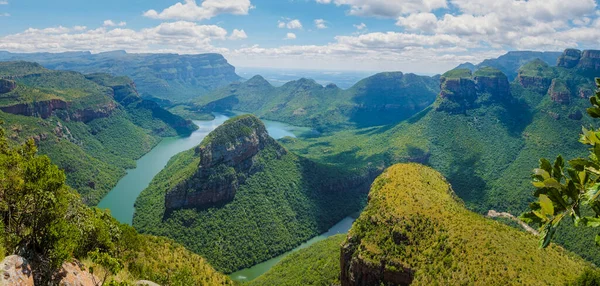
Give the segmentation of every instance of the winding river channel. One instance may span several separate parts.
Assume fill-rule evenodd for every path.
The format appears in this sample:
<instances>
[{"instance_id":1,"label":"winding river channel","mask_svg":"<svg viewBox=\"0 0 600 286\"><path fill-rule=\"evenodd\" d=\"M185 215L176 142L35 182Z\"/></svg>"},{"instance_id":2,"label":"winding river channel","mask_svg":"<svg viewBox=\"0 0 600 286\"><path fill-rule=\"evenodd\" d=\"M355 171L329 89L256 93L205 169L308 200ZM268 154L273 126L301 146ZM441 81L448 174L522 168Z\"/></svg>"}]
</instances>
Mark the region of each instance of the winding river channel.
<instances>
[{"instance_id":1,"label":"winding river channel","mask_svg":"<svg viewBox=\"0 0 600 286\"><path fill-rule=\"evenodd\" d=\"M121 222L131 225L134 213L134 203L141 192L149 185L151 181L166 165L173 156L179 153L195 147L212 131L227 120L228 116L221 114L215 114L215 119L211 121L193 121L200 128L187 137L165 138L148 153L138 160L136 169L127 170L127 173L97 206L102 209L109 209L114 217ZM327 232L310 240L291 251L272 259L249 268L231 274L232 279L239 281L251 281L265 272L290 253L309 246L314 243L339 233L346 233L350 228L354 220L348 217L338 223ZM273 121L263 120L271 137L278 139L288 136L294 137L298 134L310 131L310 129Z\"/></svg>"}]
</instances>

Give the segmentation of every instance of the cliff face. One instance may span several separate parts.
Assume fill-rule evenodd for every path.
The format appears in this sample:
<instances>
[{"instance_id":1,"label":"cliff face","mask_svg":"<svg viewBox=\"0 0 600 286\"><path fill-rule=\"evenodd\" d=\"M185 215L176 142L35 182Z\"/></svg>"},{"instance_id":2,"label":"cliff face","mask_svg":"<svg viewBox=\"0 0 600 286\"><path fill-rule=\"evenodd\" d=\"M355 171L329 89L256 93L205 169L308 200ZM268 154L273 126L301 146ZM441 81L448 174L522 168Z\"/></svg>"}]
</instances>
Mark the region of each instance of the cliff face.
<instances>
[{"instance_id":1,"label":"cliff face","mask_svg":"<svg viewBox=\"0 0 600 286\"><path fill-rule=\"evenodd\" d=\"M574 49L567 49L559 59L557 64L559 67L570 68L568 69L575 68L583 72L590 73L596 73L600 72L600 50L586 50L582 51Z\"/></svg>"},{"instance_id":2,"label":"cliff face","mask_svg":"<svg viewBox=\"0 0 600 286\"><path fill-rule=\"evenodd\" d=\"M233 199L240 185L244 183L246 178L261 170L261 166L257 162L256 155L265 148L274 148L278 157L288 152L269 136L263 123L257 118L253 116L239 116L228 121L213 131L196 149L196 154L200 159L198 169L192 177L178 185L166 195L165 204L167 210L183 208L201 208L216 204L225 203Z\"/></svg>"},{"instance_id":3,"label":"cliff face","mask_svg":"<svg viewBox=\"0 0 600 286\"><path fill-rule=\"evenodd\" d=\"M57 110L64 110L68 108L69 104L63 100L57 99L52 99L52 100L30 103L23 103L10 106L0 107L3 112L9 113L17 115L30 116L38 116L45 119L51 116Z\"/></svg>"},{"instance_id":4,"label":"cliff face","mask_svg":"<svg viewBox=\"0 0 600 286\"><path fill-rule=\"evenodd\" d=\"M488 101L501 102L511 99L510 87L507 77L500 71L490 68L484 68L473 73L469 70L464 69L451 71L443 75L440 79L440 87L441 91L438 100L436 111L444 111L452 113L462 113L469 109L477 107L478 105L487 103ZM491 95L487 100L482 96L486 94Z\"/></svg>"},{"instance_id":5,"label":"cliff face","mask_svg":"<svg viewBox=\"0 0 600 286\"><path fill-rule=\"evenodd\" d=\"M16 83L13 81L12 80L0 79L0 94L2 94L10 92L16 88Z\"/></svg>"},{"instance_id":6,"label":"cliff face","mask_svg":"<svg viewBox=\"0 0 600 286\"><path fill-rule=\"evenodd\" d=\"M557 103L564 104L570 104L571 94L565 82L559 79L553 79L550 87L548 91L548 93L552 100L553 101Z\"/></svg>"}]
</instances>

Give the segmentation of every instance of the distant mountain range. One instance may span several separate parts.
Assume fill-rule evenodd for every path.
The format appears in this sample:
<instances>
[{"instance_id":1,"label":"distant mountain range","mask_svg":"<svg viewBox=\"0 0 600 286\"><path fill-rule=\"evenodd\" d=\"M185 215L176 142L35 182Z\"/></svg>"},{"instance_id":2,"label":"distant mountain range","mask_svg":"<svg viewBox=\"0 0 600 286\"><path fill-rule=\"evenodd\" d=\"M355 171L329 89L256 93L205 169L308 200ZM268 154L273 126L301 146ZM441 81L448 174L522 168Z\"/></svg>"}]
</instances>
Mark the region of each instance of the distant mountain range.
<instances>
[{"instance_id":1,"label":"distant mountain range","mask_svg":"<svg viewBox=\"0 0 600 286\"><path fill-rule=\"evenodd\" d=\"M24 54L0 52L0 61L10 61L21 60L39 63L49 69L77 71L83 73L107 73L113 75L128 76L135 82L142 97L147 98L154 98L176 102L186 101L202 95L212 90L241 79L235 72L235 68L220 54L179 55L175 54L130 54L123 51L113 51L104 53L94 54L87 52L48 53L36 53Z\"/></svg>"}]
</instances>

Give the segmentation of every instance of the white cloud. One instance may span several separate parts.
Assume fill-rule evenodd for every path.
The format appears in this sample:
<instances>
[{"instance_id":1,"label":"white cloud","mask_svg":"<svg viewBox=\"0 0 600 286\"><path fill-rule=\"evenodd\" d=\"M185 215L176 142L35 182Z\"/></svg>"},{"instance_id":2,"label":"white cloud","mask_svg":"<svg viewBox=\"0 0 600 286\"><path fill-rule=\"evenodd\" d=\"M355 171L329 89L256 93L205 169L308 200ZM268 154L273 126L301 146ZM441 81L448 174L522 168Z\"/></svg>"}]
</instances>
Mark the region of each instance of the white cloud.
<instances>
[{"instance_id":1,"label":"white cloud","mask_svg":"<svg viewBox=\"0 0 600 286\"><path fill-rule=\"evenodd\" d=\"M353 25L356 29L361 30L365 29L368 26L364 23L360 23L362 24L357 24Z\"/></svg>"},{"instance_id":2,"label":"white cloud","mask_svg":"<svg viewBox=\"0 0 600 286\"><path fill-rule=\"evenodd\" d=\"M405 27L408 31L417 31L432 32L435 30L437 23L437 18L434 14L430 13L415 13L410 15L406 17L399 17L396 25Z\"/></svg>"},{"instance_id":3,"label":"white cloud","mask_svg":"<svg viewBox=\"0 0 600 286\"><path fill-rule=\"evenodd\" d=\"M10 3L7 1L0 1L0 5L7 5Z\"/></svg>"},{"instance_id":4,"label":"white cloud","mask_svg":"<svg viewBox=\"0 0 600 286\"><path fill-rule=\"evenodd\" d=\"M234 29L232 32L232 33L229 38L231 40L236 40L247 39L248 37L244 30L242 29L243 30Z\"/></svg>"},{"instance_id":5,"label":"white cloud","mask_svg":"<svg viewBox=\"0 0 600 286\"><path fill-rule=\"evenodd\" d=\"M278 21L278 28L297 29L302 29L303 27L302 23L297 19L293 19L286 22L284 21Z\"/></svg>"},{"instance_id":6,"label":"white cloud","mask_svg":"<svg viewBox=\"0 0 600 286\"><path fill-rule=\"evenodd\" d=\"M293 40L297 38L296 34L292 33L287 33L285 38L283 39L289 40Z\"/></svg>"},{"instance_id":7,"label":"white cloud","mask_svg":"<svg viewBox=\"0 0 600 286\"><path fill-rule=\"evenodd\" d=\"M115 50L126 50L130 52L161 52L194 53L216 52L223 53L228 49L213 47L212 40L226 40L228 32L219 26L211 25L199 25L193 22L179 21L178 22L164 23L154 27L137 30L116 27L111 29L104 27L89 30L85 30L80 27L67 28L62 26L43 29L36 29L30 28L23 32L0 37L0 50L20 52L42 52L84 51L101 52Z\"/></svg>"},{"instance_id":8,"label":"white cloud","mask_svg":"<svg viewBox=\"0 0 600 286\"><path fill-rule=\"evenodd\" d=\"M323 19L315 19L314 22L316 28L319 29L324 29L328 28L326 24L326 21Z\"/></svg>"},{"instance_id":9,"label":"white cloud","mask_svg":"<svg viewBox=\"0 0 600 286\"><path fill-rule=\"evenodd\" d=\"M447 4L446 0L396 0L392 1L388 0L316 0L317 3L324 4L328 4L332 3L338 6L350 6L349 14L360 16L369 16L389 18L396 18L400 16L412 13L425 12L429 12L441 8L446 8Z\"/></svg>"},{"instance_id":10,"label":"white cloud","mask_svg":"<svg viewBox=\"0 0 600 286\"><path fill-rule=\"evenodd\" d=\"M8 13L0 13L0 17L9 17L12 16Z\"/></svg>"},{"instance_id":11,"label":"white cloud","mask_svg":"<svg viewBox=\"0 0 600 286\"><path fill-rule=\"evenodd\" d=\"M74 26L73 29L75 31L83 31L87 29L87 27L85 26Z\"/></svg>"},{"instance_id":12,"label":"white cloud","mask_svg":"<svg viewBox=\"0 0 600 286\"><path fill-rule=\"evenodd\" d=\"M127 23L123 21L122 21L118 23L113 22L115 21L110 20L106 20L103 22L103 26L106 27L113 27L117 26L122 27L127 25Z\"/></svg>"},{"instance_id":13,"label":"white cloud","mask_svg":"<svg viewBox=\"0 0 600 286\"><path fill-rule=\"evenodd\" d=\"M165 9L160 13L155 10L147 10L143 15L150 18L157 19L172 19L192 21L199 21L209 19L221 14L246 15L248 14L250 9L254 8L251 4L250 0L204 0L199 6L195 0L185 0L184 3L179 2Z\"/></svg>"}]
</instances>

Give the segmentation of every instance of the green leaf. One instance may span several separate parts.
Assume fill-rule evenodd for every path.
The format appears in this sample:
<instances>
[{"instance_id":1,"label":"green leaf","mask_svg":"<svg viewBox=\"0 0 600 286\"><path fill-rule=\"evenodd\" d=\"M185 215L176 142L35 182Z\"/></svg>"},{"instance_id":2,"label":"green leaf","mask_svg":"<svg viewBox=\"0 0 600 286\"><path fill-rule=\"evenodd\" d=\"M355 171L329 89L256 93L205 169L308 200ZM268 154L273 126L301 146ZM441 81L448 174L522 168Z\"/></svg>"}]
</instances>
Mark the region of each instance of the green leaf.
<instances>
[{"instance_id":1,"label":"green leaf","mask_svg":"<svg viewBox=\"0 0 600 286\"><path fill-rule=\"evenodd\" d=\"M546 159L542 158L541 160L540 158L540 169L542 169L548 172L549 174L552 170L552 166L550 162Z\"/></svg>"},{"instance_id":2,"label":"green leaf","mask_svg":"<svg viewBox=\"0 0 600 286\"><path fill-rule=\"evenodd\" d=\"M543 226L540 232L540 236L539 245L540 248L546 248L550 243L553 236L555 232L555 228L549 223Z\"/></svg>"},{"instance_id":3,"label":"green leaf","mask_svg":"<svg viewBox=\"0 0 600 286\"><path fill-rule=\"evenodd\" d=\"M535 187L540 188L544 188L545 186L546 185L542 182L534 181L532 183Z\"/></svg>"},{"instance_id":4,"label":"green leaf","mask_svg":"<svg viewBox=\"0 0 600 286\"><path fill-rule=\"evenodd\" d=\"M548 196L542 194L542 195L539 196L539 198L541 209L543 215L554 215L554 207L553 203Z\"/></svg>"},{"instance_id":5,"label":"green leaf","mask_svg":"<svg viewBox=\"0 0 600 286\"><path fill-rule=\"evenodd\" d=\"M533 171L535 176L541 176L544 180L550 178L550 174L545 170L538 168L537 168Z\"/></svg>"},{"instance_id":6,"label":"green leaf","mask_svg":"<svg viewBox=\"0 0 600 286\"><path fill-rule=\"evenodd\" d=\"M600 218L590 217L583 217L580 222L580 224L582 224L588 227L599 227L600 225Z\"/></svg>"},{"instance_id":7,"label":"green leaf","mask_svg":"<svg viewBox=\"0 0 600 286\"><path fill-rule=\"evenodd\" d=\"M544 180L543 184L544 183L546 187L551 188L561 189L562 187L562 186L557 180L553 178L549 178L549 179Z\"/></svg>"},{"instance_id":8,"label":"green leaf","mask_svg":"<svg viewBox=\"0 0 600 286\"><path fill-rule=\"evenodd\" d=\"M596 245L599 246L600 246L600 235L596 235L595 240Z\"/></svg>"}]
</instances>

